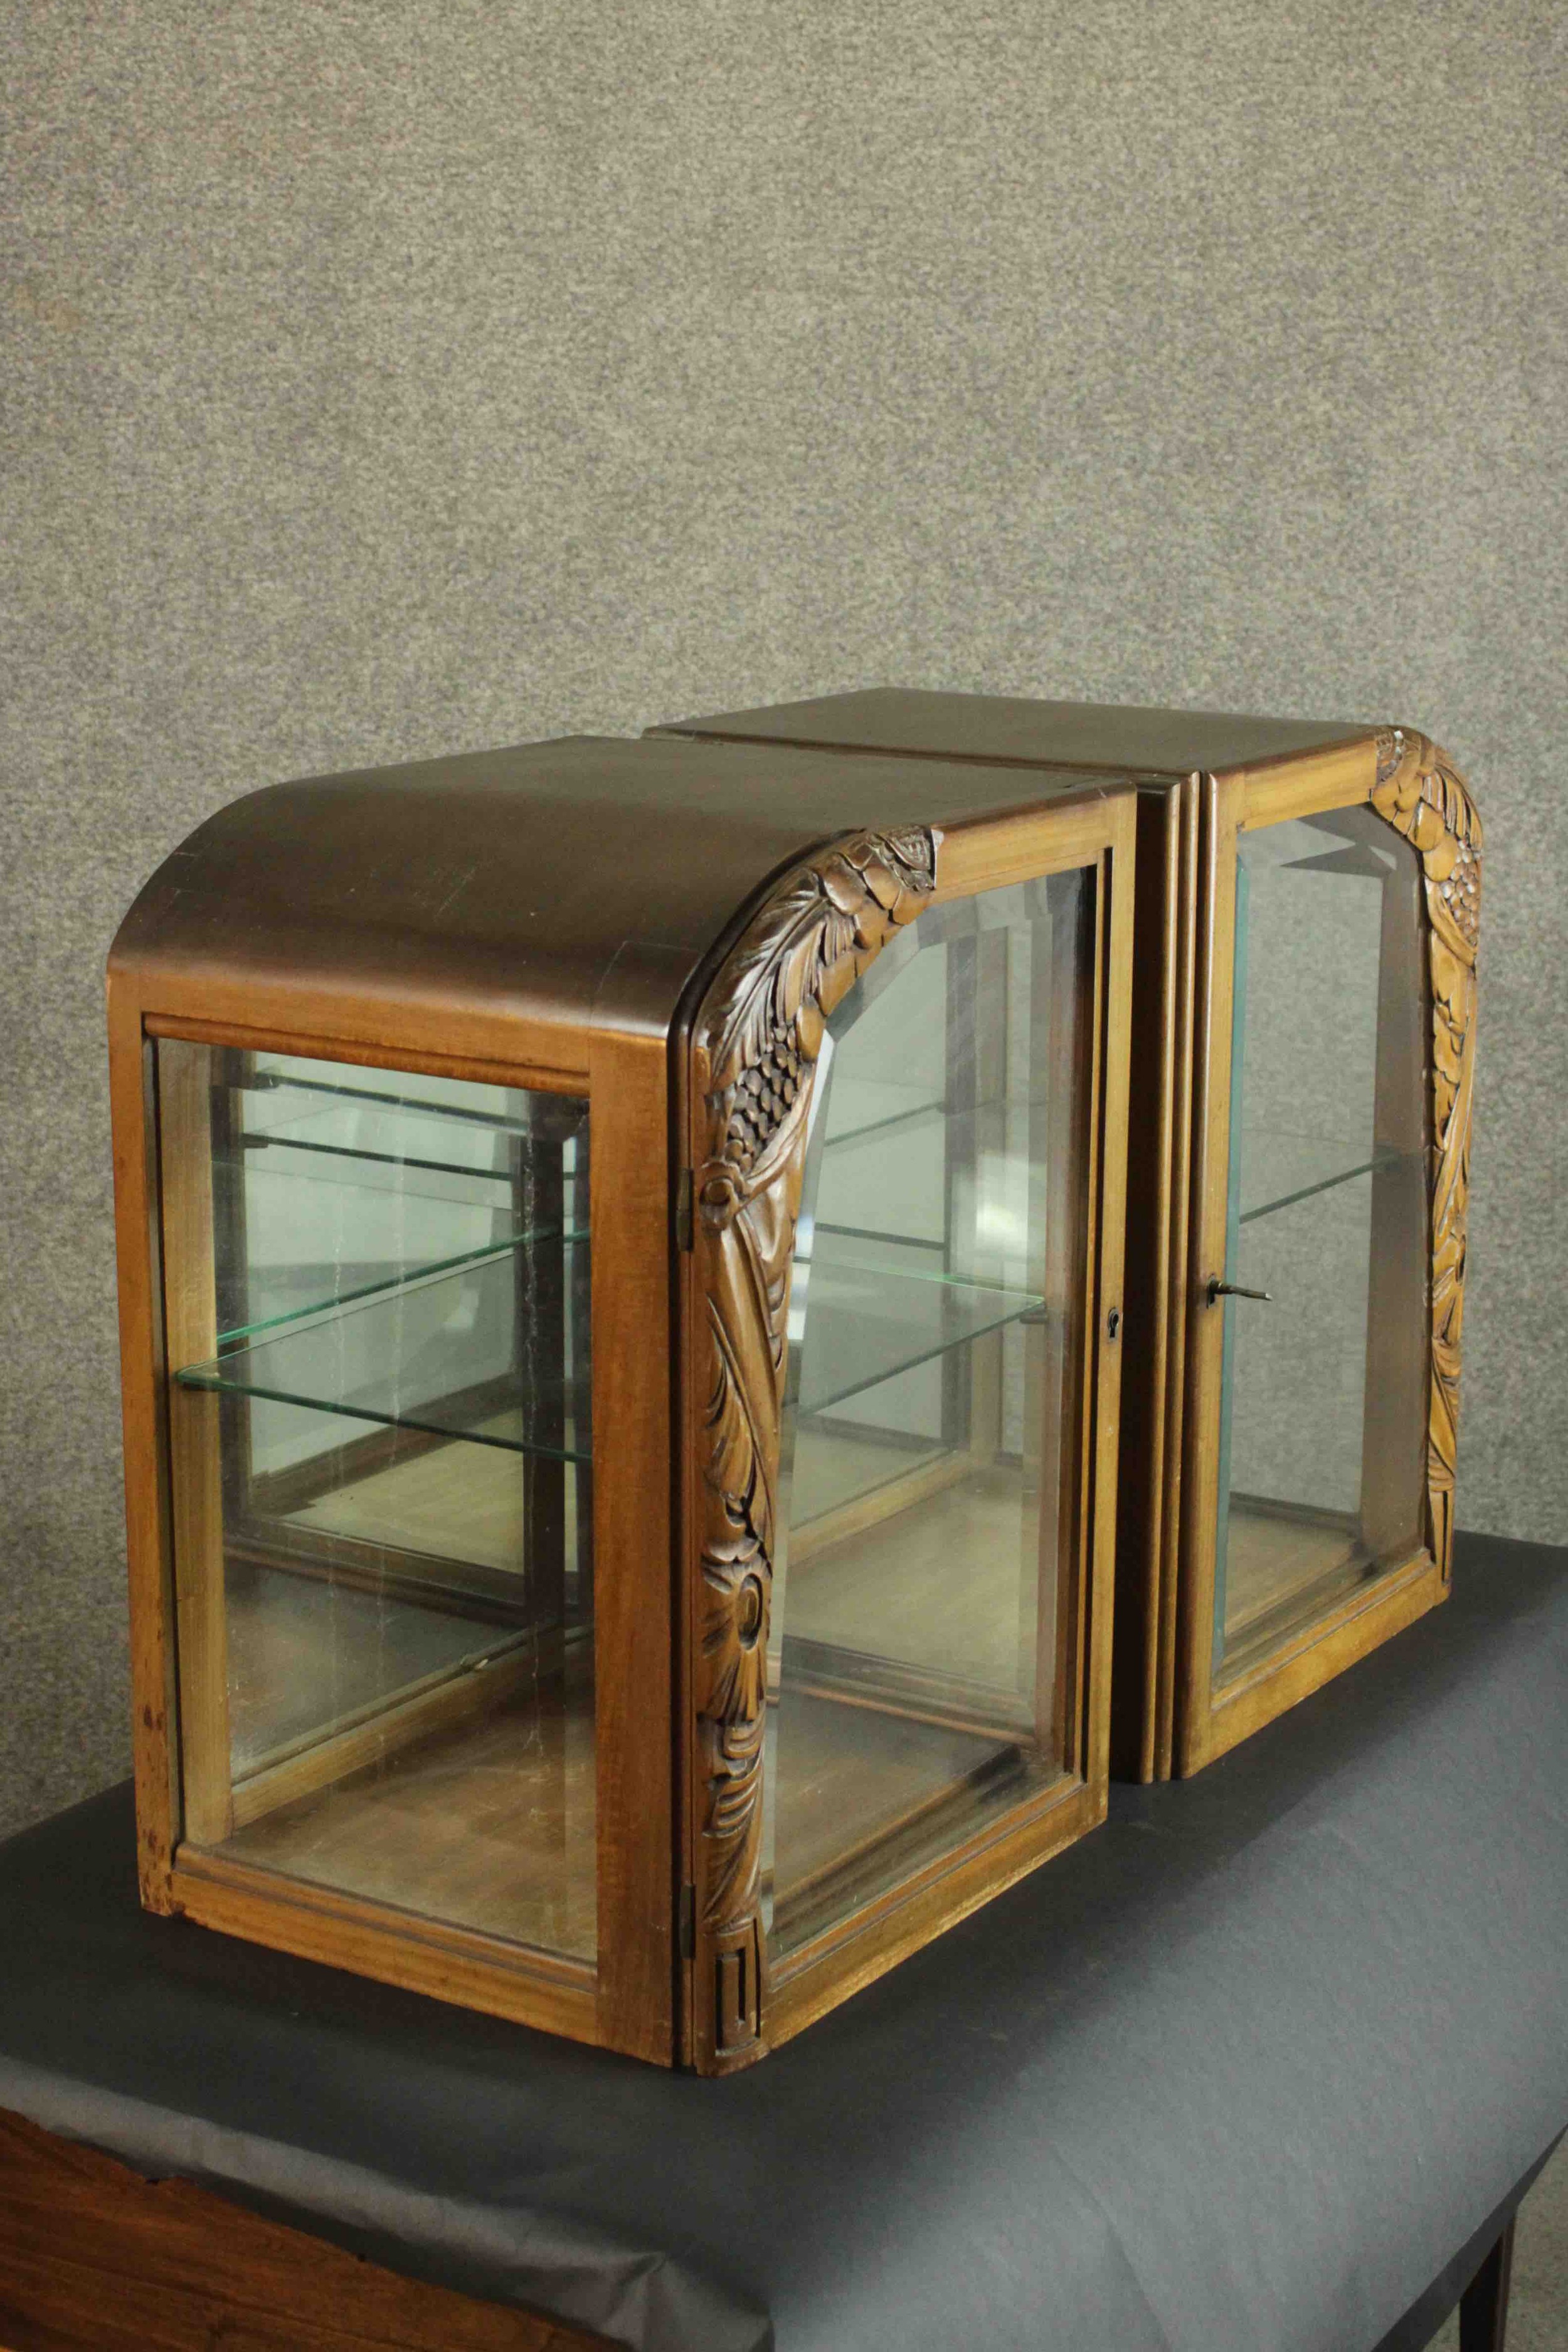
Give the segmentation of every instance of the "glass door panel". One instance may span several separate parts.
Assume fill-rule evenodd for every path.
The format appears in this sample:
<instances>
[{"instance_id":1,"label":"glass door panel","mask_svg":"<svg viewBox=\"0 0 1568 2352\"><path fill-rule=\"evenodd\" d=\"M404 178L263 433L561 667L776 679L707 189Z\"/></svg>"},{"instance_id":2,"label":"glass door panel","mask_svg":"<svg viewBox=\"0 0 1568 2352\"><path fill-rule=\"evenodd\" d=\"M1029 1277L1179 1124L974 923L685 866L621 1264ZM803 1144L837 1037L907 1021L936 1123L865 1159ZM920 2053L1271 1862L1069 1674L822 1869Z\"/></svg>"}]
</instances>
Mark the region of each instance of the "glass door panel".
<instances>
[{"instance_id":1,"label":"glass door panel","mask_svg":"<svg viewBox=\"0 0 1568 2352\"><path fill-rule=\"evenodd\" d=\"M1243 834L1237 872L1229 1200L1225 1282L1258 1297L1225 1296L1214 1666L1221 1678L1243 1673L1370 1578L1413 1557L1423 1540L1426 1408L1426 1108L1420 866L1416 854L1369 809L1352 807Z\"/></svg>"},{"instance_id":2,"label":"glass door panel","mask_svg":"<svg viewBox=\"0 0 1568 2352\"><path fill-rule=\"evenodd\" d=\"M818 1064L792 1285L778 1544L772 1612L763 1895L773 1952L784 1955L1064 1774L1071 1642L1075 1398L1080 1355L1094 919L1092 871L1078 871L928 911L898 935L831 1018Z\"/></svg>"},{"instance_id":3,"label":"glass door panel","mask_svg":"<svg viewBox=\"0 0 1568 2352\"><path fill-rule=\"evenodd\" d=\"M595 1878L587 1102L472 1083L163 1041L158 1053L186 1841L289 1876L585 1960L595 1956Z\"/></svg>"}]
</instances>

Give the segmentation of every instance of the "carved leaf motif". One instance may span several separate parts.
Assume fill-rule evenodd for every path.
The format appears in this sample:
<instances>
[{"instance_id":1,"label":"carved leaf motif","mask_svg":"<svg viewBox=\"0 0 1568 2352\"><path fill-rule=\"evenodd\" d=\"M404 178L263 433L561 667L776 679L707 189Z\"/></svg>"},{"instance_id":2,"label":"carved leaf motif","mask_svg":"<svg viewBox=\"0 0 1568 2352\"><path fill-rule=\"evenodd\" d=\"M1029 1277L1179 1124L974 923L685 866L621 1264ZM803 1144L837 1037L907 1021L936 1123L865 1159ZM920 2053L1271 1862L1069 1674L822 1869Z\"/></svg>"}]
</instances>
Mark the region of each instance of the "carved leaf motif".
<instances>
[{"instance_id":1,"label":"carved leaf motif","mask_svg":"<svg viewBox=\"0 0 1568 2352\"><path fill-rule=\"evenodd\" d=\"M701 1089L707 1134L696 1181L695 1273L703 1297L707 1352L699 1646L694 1698L705 1794L698 1871L700 1945L716 1967L747 1929L758 1945L766 1664L789 1290L811 1090L826 1017L896 929L912 918L934 887L937 835L921 829L883 836L853 835L787 874L753 917L706 997L694 1034L694 1075ZM714 2053L733 2056L755 2046L760 2019L753 1977L743 2021L729 2020L721 1989L714 2004Z\"/></svg>"},{"instance_id":2,"label":"carved leaf motif","mask_svg":"<svg viewBox=\"0 0 1568 2352\"><path fill-rule=\"evenodd\" d=\"M721 1724L702 1722L702 1752L708 1784L708 1809L705 1825L705 1874L701 1912L702 1927L711 1937L727 1937L755 1919L758 1907L763 1801L762 1758L765 1735L765 1707L760 1706L753 1717Z\"/></svg>"},{"instance_id":3,"label":"carved leaf motif","mask_svg":"<svg viewBox=\"0 0 1568 2352\"><path fill-rule=\"evenodd\" d=\"M1464 1291L1469 1144L1473 1093L1476 968L1480 899L1481 823L1463 781L1443 752L1423 737L1394 729L1380 733L1373 807L1416 847L1422 858L1428 919L1428 964L1432 1005L1433 1123L1430 1175L1432 1265L1430 1400L1427 1454L1429 1540L1434 1556L1447 1571L1450 1566Z\"/></svg>"}]
</instances>

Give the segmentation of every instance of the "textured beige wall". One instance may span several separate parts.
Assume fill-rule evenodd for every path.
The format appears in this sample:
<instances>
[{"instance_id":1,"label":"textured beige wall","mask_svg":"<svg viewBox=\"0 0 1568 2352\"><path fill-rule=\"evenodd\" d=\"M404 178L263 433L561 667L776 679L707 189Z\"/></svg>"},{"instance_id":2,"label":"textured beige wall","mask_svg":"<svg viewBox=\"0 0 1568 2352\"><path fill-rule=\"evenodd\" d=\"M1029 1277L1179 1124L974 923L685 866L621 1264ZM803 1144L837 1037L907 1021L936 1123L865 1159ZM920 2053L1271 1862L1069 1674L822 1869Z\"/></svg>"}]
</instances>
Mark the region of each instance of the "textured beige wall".
<instances>
[{"instance_id":1,"label":"textured beige wall","mask_svg":"<svg viewBox=\"0 0 1568 2352\"><path fill-rule=\"evenodd\" d=\"M270 778L888 681L1414 721L1442 740L1476 781L1490 828L1461 1521L1537 1538L1568 1537L1563 1194L1568 1107L1561 910L1568 880L1563 696L1564 17L1548 0L1388 0L1284 10L1263 0L936 5L936 0L643 0L641 6L19 1L7 11L5 282L4 1009L1 1789L16 1818L64 1802L125 1769L121 1566L100 964L118 914L152 866L207 811Z\"/></svg>"}]
</instances>

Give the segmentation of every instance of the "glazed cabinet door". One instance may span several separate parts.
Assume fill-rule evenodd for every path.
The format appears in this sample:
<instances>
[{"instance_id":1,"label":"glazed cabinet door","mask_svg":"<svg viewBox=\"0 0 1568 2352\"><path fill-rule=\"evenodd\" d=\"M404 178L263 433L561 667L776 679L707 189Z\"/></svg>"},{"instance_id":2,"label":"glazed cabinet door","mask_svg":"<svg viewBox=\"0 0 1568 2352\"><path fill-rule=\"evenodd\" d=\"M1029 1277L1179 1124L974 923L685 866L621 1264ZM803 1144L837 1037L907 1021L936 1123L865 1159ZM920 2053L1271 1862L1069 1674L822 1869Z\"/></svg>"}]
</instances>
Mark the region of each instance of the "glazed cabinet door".
<instances>
[{"instance_id":1,"label":"glazed cabinet door","mask_svg":"<svg viewBox=\"0 0 1568 2352\"><path fill-rule=\"evenodd\" d=\"M1447 1328L1457 1378L1458 1283L1462 1282L1462 1187L1434 1191L1434 1171L1463 1161L1451 1087L1434 1057L1453 1058L1450 1022L1432 982L1453 960L1431 926L1429 866L1388 794L1348 805L1301 806L1264 778L1208 786L1209 991L1188 1333L1195 1390L1184 1582L1186 1682L1178 1731L1183 1769L1194 1769L1442 1596L1452 1479L1452 1381L1445 1391L1436 1333ZM1466 1013L1463 1120L1468 1130L1469 1035Z\"/></svg>"},{"instance_id":2,"label":"glazed cabinet door","mask_svg":"<svg viewBox=\"0 0 1568 2352\"><path fill-rule=\"evenodd\" d=\"M595 1366L609 1303L595 1266L602 1227L610 1258L626 1254L598 1156L616 1157L616 1123L579 1095L163 1035L154 1045L181 1828L174 1877L178 1906L217 1925L584 2035L669 2057L669 1920L637 1923L665 1972L638 2018L606 2021L606 1995L625 1981L626 1822L614 1811L640 1727L619 1712L610 1733L611 1819L605 1819L604 1670L623 1682L626 1563L602 1539L616 1495L596 1497L595 1455L620 1434L626 1408ZM655 1584L642 1641L668 1644L668 1598ZM666 1229L660 1181L651 1273L658 1285ZM668 1731L663 1709L653 1738L654 1791ZM658 1819L637 1829L661 1853Z\"/></svg>"},{"instance_id":3,"label":"glazed cabinet door","mask_svg":"<svg viewBox=\"0 0 1568 2352\"><path fill-rule=\"evenodd\" d=\"M694 1108L711 1149L696 1168L694 1261L706 1370L691 1501L701 1528L695 1641L693 2053L700 2065L744 2063L1100 1816L1104 1805L1103 1667L1119 1324L1131 802L1088 840L1042 830L1026 878L944 889L944 845L923 834L853 842L784 887L734 960L698 1024Z\"/></svg>"}]
</instances>

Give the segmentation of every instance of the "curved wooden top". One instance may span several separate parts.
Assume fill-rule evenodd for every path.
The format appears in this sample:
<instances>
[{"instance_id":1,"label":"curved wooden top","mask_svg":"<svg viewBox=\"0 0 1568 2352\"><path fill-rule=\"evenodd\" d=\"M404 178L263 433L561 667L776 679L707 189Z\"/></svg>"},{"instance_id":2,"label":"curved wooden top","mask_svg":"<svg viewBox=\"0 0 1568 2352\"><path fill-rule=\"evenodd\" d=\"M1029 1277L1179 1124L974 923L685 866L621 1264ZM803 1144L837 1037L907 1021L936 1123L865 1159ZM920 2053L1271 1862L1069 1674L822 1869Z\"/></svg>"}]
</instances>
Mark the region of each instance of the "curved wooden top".
<instances>
[{"instance_id":1,"label":"curved wooden top","mask_svg":"<svg viewBox=\"0 0 1568 2352\"><path fill-rule=\"evenodd\" d=\"M978 766L648 736L639 740L582 737L278 784L250 794L211 816L157 869L127 915L110 957L110 980L153 1014L264 1028L286 1020L302 1033L378 1042L416 1014L411 1035L467 1037L450 1052L492 1050L507 1024L524 1024L534 1034L603 1026L666 1034L686 984L770 877L818 845L852 830L961 824L989 814L1107 793L1110 779L1075 772L1020 781Z\"/></svg>"},{"instance_id":2,"label":"curved wooden top","mask_svg":"<svg viewBox=\"0 0 1568 2352\"><path fill-rule=\"evenodd\" d=\"M797 744L1017 766L1064 765L1172 778L1198 771L1218 773L1372 738L1373 729L1354 722L1302 720L1205 711L1089 704L903 688L882 688L675 721L668 731L708 739Z\"/></svg>"}]
</instances>

